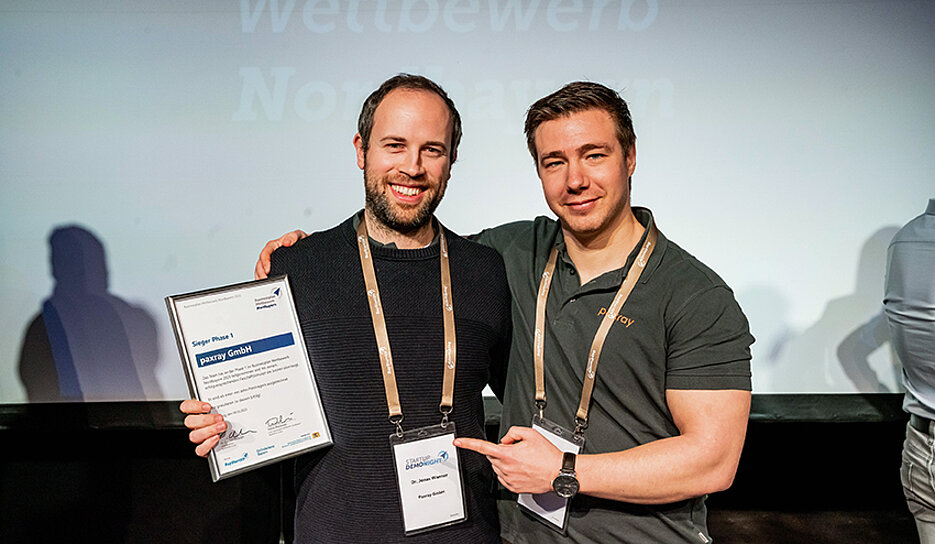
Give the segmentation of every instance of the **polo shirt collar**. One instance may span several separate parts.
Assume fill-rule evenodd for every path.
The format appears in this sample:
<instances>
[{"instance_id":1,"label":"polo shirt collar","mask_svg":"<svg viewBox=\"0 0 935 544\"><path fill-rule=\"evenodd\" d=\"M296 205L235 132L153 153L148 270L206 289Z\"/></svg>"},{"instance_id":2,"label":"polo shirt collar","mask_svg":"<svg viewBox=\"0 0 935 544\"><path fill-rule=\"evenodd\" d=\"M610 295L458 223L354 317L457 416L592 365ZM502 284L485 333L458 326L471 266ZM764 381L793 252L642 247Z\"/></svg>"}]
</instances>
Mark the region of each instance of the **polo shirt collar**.
<instances>
[{"instance_id":1,"label":"polo shirt collar","mask_svg":"<svg viewBox=\"0 0 935 544\"><path fill-rule=\"evenodd\" d=\"M617 289L623 281L627 273L635 260L644 241L649 232L647 227L653 218L652 212L648 208L640 207L631 207L637 220L645 229L639 241L630 253L624 266L620 268L606 272L581 287L582 290L594 290ZM655 248L640 278L640 283L647 283L658 266L667 247L668 241L660 230ZM574 263L568 255L563 231L559 221L559 228L555 243L559 253L560 265L568 269L576 270Z\"/></svg>"}]
</instances>

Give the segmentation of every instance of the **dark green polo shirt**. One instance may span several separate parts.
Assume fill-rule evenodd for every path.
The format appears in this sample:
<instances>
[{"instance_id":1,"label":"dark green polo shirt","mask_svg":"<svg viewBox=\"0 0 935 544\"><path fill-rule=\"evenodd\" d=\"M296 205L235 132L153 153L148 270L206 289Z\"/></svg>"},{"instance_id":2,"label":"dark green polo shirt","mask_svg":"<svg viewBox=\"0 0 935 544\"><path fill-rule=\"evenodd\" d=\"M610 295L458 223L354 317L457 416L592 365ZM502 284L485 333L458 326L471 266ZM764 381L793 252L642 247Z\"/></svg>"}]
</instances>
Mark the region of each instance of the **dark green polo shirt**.
<instances>
[{"instance_id":1,"label":"dark green polo shirt","mask_svg":"<svg viewBox=\"0 0 935 544\"><path fill-rule=\"evenodd\" d=\"M663 235L661 226L657 245L639 281L608 334L597 369L584 453L615 452L678 434L665 400L665 389L751 389L750 346L753 341L748 324L729 287L714 272ZM512 223L481 232L475 240L498 250L504 258L513 301L513 337L501 426L501 436L512 425L529 426L534 410L533 336L538 285L551 248L557 244L560 252L547 303L544 352L547 405L545 417L572 430L579 401L588 352L601 319L635 258L639 243L623 268L603 274L582 286L566 250L559 222L542 216L535 220ZM707 537L704 497L668 505L635 505L580 495L573 500L568 532L573 542L703 543ZM564 541L559 535L520 512L514 501L501 501L501 521L504 537L515 544ZM638 221L646 226L652 214L648 209L633 208Z\"/></svg>"}]
</instances>

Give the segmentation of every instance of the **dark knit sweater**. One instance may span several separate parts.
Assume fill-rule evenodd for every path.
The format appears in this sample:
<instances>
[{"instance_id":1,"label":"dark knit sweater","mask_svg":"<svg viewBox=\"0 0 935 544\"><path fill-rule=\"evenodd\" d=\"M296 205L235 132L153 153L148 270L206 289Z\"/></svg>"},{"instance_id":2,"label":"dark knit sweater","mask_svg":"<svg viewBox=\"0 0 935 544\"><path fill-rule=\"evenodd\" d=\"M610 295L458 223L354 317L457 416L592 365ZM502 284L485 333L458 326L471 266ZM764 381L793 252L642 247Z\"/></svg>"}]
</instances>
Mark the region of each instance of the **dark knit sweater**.
<instances>
[{"instance_id":1,"label":"dark knit sweater","mask_svg":"<svg viewBox=\"0 0 935 544\"><path fill-rule=\"evenodd\" d=\"M496 480L485 457L465 450L460 453L467 507L467 522L405 538L388 435L392 432L374 334L351 218L331 230L310 235L290 248L282 248L273 253L271 275L288 274L309 355L335 445L296 459L296 497L295 542L364 542L421 542L469 543L499 542L499 524L492 490ZM406 430L438 423L443 369L443 327L438 243L424 249L410 250L371 246L387 326ZM481 391L488 382L501 394L510 334L510 300L502 258L493 250L468 241L447 230L458 355L452 417L459 436L484 437L484 415Z\"/></svg>"}]
</instances>

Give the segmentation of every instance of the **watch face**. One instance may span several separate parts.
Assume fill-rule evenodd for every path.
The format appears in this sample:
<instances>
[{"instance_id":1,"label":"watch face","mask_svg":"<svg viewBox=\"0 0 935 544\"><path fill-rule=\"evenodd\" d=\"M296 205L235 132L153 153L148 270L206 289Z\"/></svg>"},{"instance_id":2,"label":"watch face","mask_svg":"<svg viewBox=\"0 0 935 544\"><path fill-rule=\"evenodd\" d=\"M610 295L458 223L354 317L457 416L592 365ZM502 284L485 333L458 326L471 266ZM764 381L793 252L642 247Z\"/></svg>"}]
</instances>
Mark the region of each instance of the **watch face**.
<instances>
[{"instance_id":1,"label":"watch face","mask_svg":"<svg viewBox=\"0 0 935 544\"><path fill-rule=\"evenodd\" d=\"M579 489L579 484L577 480L574 476L567 474L559 474L553 481L553 488L557 495L563 498L569 499L576 495Z\"/></svg>"}]
</instances>

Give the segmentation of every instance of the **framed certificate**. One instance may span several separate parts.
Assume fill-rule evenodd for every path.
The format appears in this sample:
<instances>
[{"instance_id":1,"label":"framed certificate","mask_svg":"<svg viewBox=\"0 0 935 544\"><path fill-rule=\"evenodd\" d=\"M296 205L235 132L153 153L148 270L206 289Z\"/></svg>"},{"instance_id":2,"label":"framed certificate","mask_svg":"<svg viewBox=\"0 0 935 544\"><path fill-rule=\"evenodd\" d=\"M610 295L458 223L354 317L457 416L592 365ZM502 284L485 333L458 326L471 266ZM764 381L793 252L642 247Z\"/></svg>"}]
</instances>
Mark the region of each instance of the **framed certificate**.
<instances>
[{"instance_id":1,"label":"framed certificate","mask_svg":"<svg viewBox=\"0 0 935 544\"><path fill-rule=\"evenodd\" d=\"M165 298L191 395L212 405L213 410L223 415L229 427L208 456L213 481L333 444L300 327L287 276L266 279L185 294L170 296Z\"/></svg>"}]
</instances>

